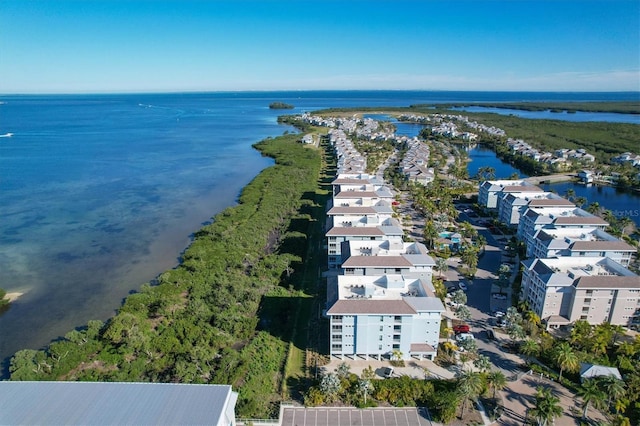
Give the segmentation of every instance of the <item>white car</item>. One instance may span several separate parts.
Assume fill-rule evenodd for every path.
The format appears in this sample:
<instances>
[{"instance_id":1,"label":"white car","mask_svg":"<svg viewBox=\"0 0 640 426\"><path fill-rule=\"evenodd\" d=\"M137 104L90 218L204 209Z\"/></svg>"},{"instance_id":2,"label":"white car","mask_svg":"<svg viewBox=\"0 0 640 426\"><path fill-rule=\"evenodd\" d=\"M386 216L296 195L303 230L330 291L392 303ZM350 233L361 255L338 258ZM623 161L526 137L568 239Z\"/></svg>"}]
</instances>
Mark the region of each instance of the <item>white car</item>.
<instances>
[{"instance_id":1,"label":"white car","mask_svg":"<svg viewBox=\"0 0 640 426\"><path fill-rule=\"evenodd\" d=\"M459 288L464 291L468 290L467 289L467 285L462 282L459 283Z\"/></svg>"},{"instance_id":2,"label":"white car","mask_svg":"<svg viewBox=\"0 0 640 426\"><path fill-rule=\"evenodd\" d=\"M473 340L474 338L473 334L469 333L460 333L455 336L457 341L466 340L464 339L469 339Z\"/></svg>"},{"instance_id":3,"label":"white car","mask_svg":"<svg viewBox=\"0 0 640 426\"><path fill-rule=\"evenodd\" d=\"M500 293L493 293L492 296L495 299L502 300L506 300L507 298L508 297L504 294Z\"/></svg>"}]
</instances>

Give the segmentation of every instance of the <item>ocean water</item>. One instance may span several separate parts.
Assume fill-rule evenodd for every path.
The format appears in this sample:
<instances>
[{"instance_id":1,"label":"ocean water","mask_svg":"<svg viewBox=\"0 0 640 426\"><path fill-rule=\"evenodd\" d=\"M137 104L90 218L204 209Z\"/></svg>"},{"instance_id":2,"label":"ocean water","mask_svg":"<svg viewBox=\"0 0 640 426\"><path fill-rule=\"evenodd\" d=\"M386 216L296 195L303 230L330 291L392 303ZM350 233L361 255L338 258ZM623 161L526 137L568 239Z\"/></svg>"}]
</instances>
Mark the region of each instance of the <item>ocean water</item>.
<instances>
[{"instance_id":1,"label":"ocean water","mask_svg":"<svg viewBox=\"0 0 640 426\"><path fill-rule=\"evenodd\" d=\"M39 348L92 319L107 320L120 305L124 297L165 270L177 266L181 252L189 245L190 235L220 211L234 204L242 188L272 161L251 148L252 144L266 137L278 135L293 128L277 124L277 116L331 107L372 106L405 106L422 103L465 101L565 100L631 100L638 95L633 93L595 94L558 93L358 91L354 92L267 92L171 94L0 96L0 174L0 288L25 294L0 316L0 361L25 348ZM294 104L295 110L270 110L267 105L275 100Z\"/></svg>"}]
</instances>

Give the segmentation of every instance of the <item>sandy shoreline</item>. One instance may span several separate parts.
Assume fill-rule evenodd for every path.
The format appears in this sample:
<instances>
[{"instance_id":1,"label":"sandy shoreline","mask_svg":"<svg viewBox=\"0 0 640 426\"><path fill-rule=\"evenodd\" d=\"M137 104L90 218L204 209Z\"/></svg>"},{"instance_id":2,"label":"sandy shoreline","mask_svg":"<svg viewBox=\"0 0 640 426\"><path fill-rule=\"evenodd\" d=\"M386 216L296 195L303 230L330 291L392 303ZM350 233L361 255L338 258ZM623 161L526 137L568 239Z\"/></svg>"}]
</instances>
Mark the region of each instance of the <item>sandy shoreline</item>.
<instances>
[{"instance_id":1,"label":"sandy shoreline","mask_svg":"<svg viewBox=\"0 0 640 426\"><path fill-rule=\"evenodd\" d=\"M25 293L17 292L14 292L10 293L6 293L5 298L9 300L9 302L12 302L16 300L24 294Z\"/></svg>"}]
</instances>

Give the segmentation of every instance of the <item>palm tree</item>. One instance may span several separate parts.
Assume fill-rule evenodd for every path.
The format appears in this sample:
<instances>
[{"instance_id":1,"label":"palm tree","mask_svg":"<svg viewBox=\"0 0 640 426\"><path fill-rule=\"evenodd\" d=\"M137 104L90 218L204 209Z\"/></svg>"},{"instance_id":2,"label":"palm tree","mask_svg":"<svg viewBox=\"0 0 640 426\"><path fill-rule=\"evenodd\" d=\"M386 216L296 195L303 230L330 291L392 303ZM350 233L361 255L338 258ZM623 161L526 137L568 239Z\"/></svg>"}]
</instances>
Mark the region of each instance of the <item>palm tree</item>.
<instances>
[{"instance_id":1,"label":"palm tree","mask_svg":"<svg viewBox=\"0 0 640 426\"><path fill-rule=\"evenodd\" d=\"M574 189L573 188L569 188L565 193L565 198L566 196L567 200L572 201L575 197L576 194Z\"/></svg>"},{"instance_id":2,"label":"palm tree","mask_svg":"<svg viewBox=\"0 0 640 426\"><path fill-rule=\"evenodd\" d=\"M587 203L587 198L582 196L578 196L580 197L576 197L573 201L576 206L580 208L582 208L583 205Z\"/></svg>"},{"instance_id":3,"label":"palm tree","mask_svg":"<svg viewBox=\"0 0 640 426\"><path fill-rule=\"evenodd\" d=\"M536 392L535 405L527 414L534 418L538 426L545 426L554 422L554 419L561 416L563 412L562 408L559 403L560 401L558 397L552 394L549 388L538 387Z\"/></svg>"},{"instance_id":4,"label":"palm tree","mask_svg":"<svg viewBox=\"0 0 640 426\"><path fill-rule=\"evenodd\" d=\"M507 383L506 378L503 372L499 370L495 370L488 374L486 379L488 388L492 390L493 394L493 398L495 399L497 395L497 392L505 388Z\"/></svg>"},{"instance_id":5,"label":"palm tree","mask_svg":"<svg viewBox=\"0 0 640 426\"><path fill-rule=\"evenodd\" d=\"M481 393L484 385L481 374L477 372L469 371L465 371L457 377L456 389L462 399L461 417L463 417L467 402L470 400L475 400Z\"/></svg>"},{"instance_id":6,"label":"palm tree","mask_svg":"<svg viewBox=\"0 0 640 426\"><path fill-rule=\"evenodd\" d=\"M563 373L565 371L576 372L579 368L579 361L578 357L570 346L567 342L563 342L555 347L553 356L556 363L560 370L559 382L561 382Z\"/></svg>"},{"instance_id":7,"label":"palm tree","mask_svg":"<svg viewBox=\"0 0 640 426\"><path fill-rule=\"evenodd\" d=\"M446 259L442 258L437 258L436 261L435 269L439 271L439 275L442 276L442 274L447 272L449 267Z\"/></svg>"},{"instance_id":8,"label":"palm tree","mask_svg":"<svg viewBox=\"0 0 640 426\"><path fill-rule=\"evenodd\" d=\"M631 423L629 418L623 415L619 414L618 414L612 418L611 426L631 426Z\"/></svg>"},{"instance_id":9,"label":"palm tree","mask_svg":"<svg viewBox=\"0 0 640 426\"><path fill-rule=\"evenodd\" d=\"M541 320L537 313L530 309L529 309L524 312L523 319L523 326L527 332L531 335L537 335L541 325Z\"/></svg>"},{"instance_id":10,"label":"palm tree","mask_svg":"<svg viewBox=\"0 0 640 426\"><path fill-rule=\"evenodd\" d=\"M428 220L425 224L423 235L426 244L428 249L434 249L435 241L438 237L438 232L437 228L435 224L432 220Z\"/></svg>"},{"instance_id":11,"label":"palm tree","mask_svg":"<svg viewBox=\"0 0 640 426\"><path fill-rule=\"evenodd\" d=\"M479 370L483 372L489 371L491 367L492 364L488 356L482 355L478 355L476 359L473 361L473 365Z\"/></svg>"},{"instance_id":12,"label":"palm tree","mask_svg":"<svg viewBox=\"0 0 640 426\"><path fill-rule=\"evenodd\" d=\"M582 419L586 419L588 411L589 406L592 405L597 408L601 407L605 400L606 395L598 386L597 380L593 379L585 379L580 387L577 391L577 395L582 398L583 402L583 410Z\"/></svg>"},{"instance_id":13,"label":"palm tree","mask_svg":"<svg viewBox=\"0 0 640 426\"><path fill-rule=\"evenodd\" d=\"M586 211L587 211L592 214L597 214L600 212L601 208L601 207L598 202L593 202L587 206Z\"/></svg>"},{"instance_id":14,"label":"palm tree","mask_svg":"<svg viewBox=\"0 0 640 426\"><path fill-rule=\"evenodd\" d=\"M598 377L597 381L599 385L607 395L607 407L610 407L612 400L617 400L624 396L626 392L626 387L625 382L613 376L606 376L602 377Z\"/></svg>"},{"instance_id":15,"label":"palm tree","mask_svg":"<svg viewBox=\"0 0 640 426\"><path fill-rule=\"evenodd\" d=\"M629 217L625 216L623 216L618 220L618 224L621 229L623 234L630 235L635 228L635 223Z\"/></svg>"},{"instance_id":16,"label":"palm tree","mask_svg":"<svg viewBox=\"0 0 640 426\"><path fill-rule=\"evenodd\" d=\"M520 348L520 352L526 356L532 358L538 356L540 352L540 345L534 339L528 339L521 343ZM531 361L531 359L528 360Z\"/></svg>"}]
</instances>

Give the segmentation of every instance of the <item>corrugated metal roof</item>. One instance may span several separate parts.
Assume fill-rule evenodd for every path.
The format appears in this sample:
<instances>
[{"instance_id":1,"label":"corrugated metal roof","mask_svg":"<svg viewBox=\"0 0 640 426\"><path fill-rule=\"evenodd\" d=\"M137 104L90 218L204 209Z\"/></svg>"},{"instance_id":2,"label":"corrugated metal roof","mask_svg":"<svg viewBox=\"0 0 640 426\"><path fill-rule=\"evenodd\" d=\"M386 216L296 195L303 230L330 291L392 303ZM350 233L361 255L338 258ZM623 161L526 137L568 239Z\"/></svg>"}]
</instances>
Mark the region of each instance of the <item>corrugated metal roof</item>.
<instances>
[{"instance_id":1,"label":"corrugated metal roof","mask_svg":"<svg viewBox=\"0 0 640 426\"><path fill-rule=\"evenodd\" d=\"M122 425L130 424L141 425L193 425L197 424L228 425L230 420L227 416L233 417L237 394L227 385L208 385L145 383L67 382L21 382L1 381L0 386L0 424L21 425Z\"/></svg>"}]
</instances>

